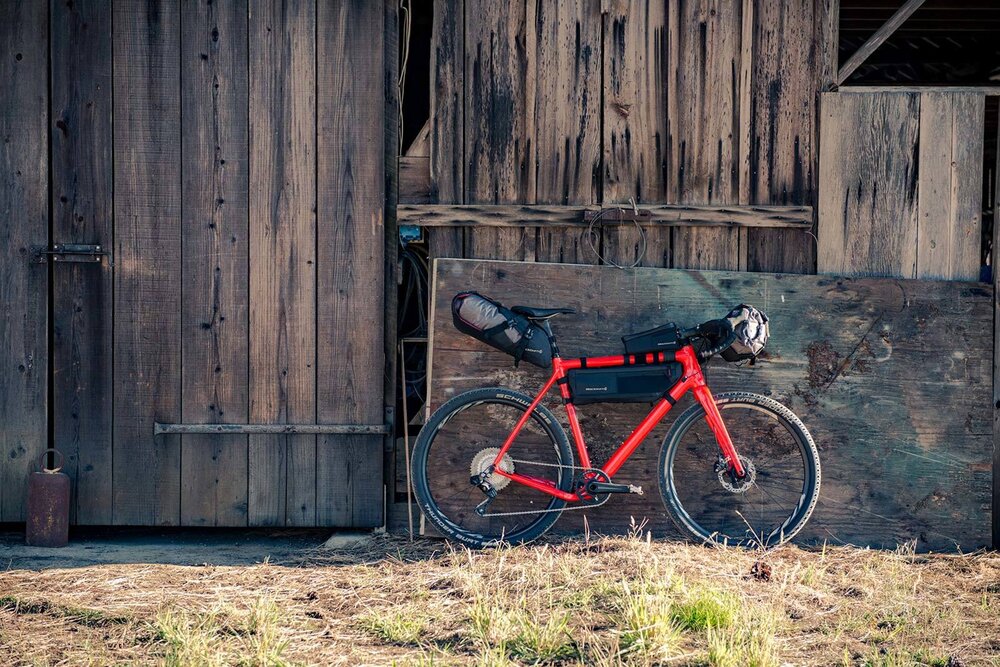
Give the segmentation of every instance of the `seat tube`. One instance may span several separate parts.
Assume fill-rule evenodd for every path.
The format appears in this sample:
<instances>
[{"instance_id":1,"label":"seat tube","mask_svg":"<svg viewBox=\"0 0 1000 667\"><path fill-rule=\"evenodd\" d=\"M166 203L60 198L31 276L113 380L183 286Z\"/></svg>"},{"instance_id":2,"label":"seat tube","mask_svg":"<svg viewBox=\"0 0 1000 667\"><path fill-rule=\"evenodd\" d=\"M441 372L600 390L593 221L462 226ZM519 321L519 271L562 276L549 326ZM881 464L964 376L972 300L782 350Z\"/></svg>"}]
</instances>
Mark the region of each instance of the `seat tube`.
<instances>
[{"instance_id":1,"label":"seat tube","mask_svg":"<svg viewBox=\"0 0 1000 667\"><path fill-rule=\"evenodd\" d=\"M693 388L693 393L705 411L707 421L715 436L718 446L738 477L742 477L745 473L743 466L714 399L709 389L704 383Z\"/></svg>"}]
</instances>

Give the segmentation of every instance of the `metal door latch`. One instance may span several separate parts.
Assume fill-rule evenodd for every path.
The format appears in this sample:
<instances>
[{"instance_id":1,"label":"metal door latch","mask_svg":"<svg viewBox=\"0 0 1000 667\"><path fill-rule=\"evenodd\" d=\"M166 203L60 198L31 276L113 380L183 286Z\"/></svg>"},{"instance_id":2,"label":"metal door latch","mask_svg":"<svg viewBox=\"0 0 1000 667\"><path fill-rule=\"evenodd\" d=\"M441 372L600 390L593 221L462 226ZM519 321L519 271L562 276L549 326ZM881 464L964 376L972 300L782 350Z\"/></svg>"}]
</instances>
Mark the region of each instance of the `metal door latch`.
<instances>
[{"instance_id":1,"label":"metal door latch","mask_svg":"<svg viewBox=\"0 0 1000 667\"><path fill-rule=\"evenodd\" d=\"M35 263L44 264L50 260L54 262L75 262L100 263L103 256L110 255L104 247L98 244L53 244L49 250L41 246L35 250L34 259Z\"/></svg>"}]
</instances>

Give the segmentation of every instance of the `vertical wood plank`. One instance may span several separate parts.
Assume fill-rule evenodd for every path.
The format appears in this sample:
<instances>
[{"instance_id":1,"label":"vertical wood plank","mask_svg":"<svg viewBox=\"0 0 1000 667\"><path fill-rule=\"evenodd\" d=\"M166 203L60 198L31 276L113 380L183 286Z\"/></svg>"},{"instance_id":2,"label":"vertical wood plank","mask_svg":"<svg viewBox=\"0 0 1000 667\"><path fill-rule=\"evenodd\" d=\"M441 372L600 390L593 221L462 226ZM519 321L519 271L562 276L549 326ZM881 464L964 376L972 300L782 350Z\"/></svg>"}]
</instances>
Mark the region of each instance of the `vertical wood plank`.
<instances>
[{"instance_id":1,"label":"vertical wood plank","mask_svg":"<svg viewBox=\"0 0 1000 667\"><path fill-rule=\"evenodd\" d=\"M51 178L52 234L55 243L98 244L110 250L113 238L112 173L112 14L110 4L102 0L79 0L69 3L51 1L51 69L52 121ZM53 268L53 339L52 412L54 441L66 457L65 470L72 479L71 521L76 524L111 524L112 518L112 269L109 261L100 264L70 263Z\"/></svg>"},{"instance_id":2,"label":"vertical wood plank","mask_svg":"<svg viewBox=\"0 0 1000 667\"><path fill-rule=\"evenodd\" d=\"M316 287L315 259L316 223L316 193L315 4L310 0L251 0L249 13L250 177L250 420L262 423L307 423L315 421ZM314 525L316 520L315 436L275 436L250 436L249 473L249 521L251 525Z\"/></svg>"},{"instance_id":3,"label":"vertical wood plank","mask_svg":"<svg viewBox=\"0 0 1000 667\"><path fill-rule=\"evenodd\" d=\"M180 20L178 0L166 0L138 4L121 0L114 3L114 192L115 216L114 429L113 459L114 523L133 525L173 525L179 523L180 495L180 442L178 436L152 436L153 421L174 422L181 418L181 358L180 295L181 291L180 54Z\"/></svg>"},{"instance_id":4,"label":"vertical wood plank","mask_svg":"<svg viewBox=\"0 0 1000 667\"><path fill-rule=\"evenodd\" d=\"M398 383L398 316L399 242L397 212L399 197L399 117L401 110L397 83L399 75L399 41L400 9L396 0L382 0L383 16L384 102L383 135L385 201L384 210L385 217L383 271L383 338L384 367L382 390L385 422L393 427L398 423L396 413ZM394 518L396 467L399 451L395 446L396 438L394 432L383 439L383 473L385 510L382 525L389 527ZM429 156L429 140L430 124L428 120L410 147L416 153Z\"/></svg>"},{"instance_id":5,"label":"vertical wood plank","mask_svg":"<svg viewBox=\"0 0 1000 667\"><path fill-rule=\"evenodd\" d=\"M996 225L996 215L994 219L991 256L992 262L994 327L993 334L993 404L992 408L993 426L992 489L992 547L1000 550L1000 357L997 352L1000 348L1000 272L997 265L997 248L1000 248L1000 225ZM997 135L988 139L994 142L997 150L994 193L1000 193L1000 129ZM1000 113L999 111L997 127L1000 127Z\"/></svg>"},{"instance_id":6,"label":"vertical wood plank","mask_svg":"<svg viewBox=\"0 0 1000 667\"><path fill-rule=\"evenodd\" d=\"M952 280L978 280L980 270L984 115L985 95L978 93L925 92L920 99L918 217L916 277Z\"/></svg>"},{"instance_id":7,"label":"vertical wood plank","mask_svg":"<svg viewBox=\"0 0 1000 667\"><path fill-rule=\"evenodd\" d=\"M527 162L531 150L526 137L526 109L525 94L527 63L526 48L526 0L497 3L484 0L465 0L465 166L465 203L501 204L529 201L529 173ZM465 257L490 258L533 261L535 257L535 228L510 229L469 227L465 235Z\"/></svg>"},{"instance_id":8,"label":"vertical wood plank","mask_svg":"<svg viewBox=\"0 0 1000 667\"><path fill-rule=\"evenodd\" d=\"M742 3L719 0L694 0L669 5L670 74L668 79L669 189L671 203L699 204L728 203L739 200L740 79L742 46ZM678 268L736 269L740 267L741 248L738 230L723 228L704 229L678 228L673 231L673 264Z\"/></svg>"},{"instance_id":9,"label":"vertical wood plank","mask_svg":"<svg viewBox=\"0 0 1000 667\"><path fill-rule=\"evenodd\" d=\"M668 202L667 146L668 60L668 30L666 2L648 2L637 0L614 0L605 15L604 98L604 160L603 201L605 206L624 205L633 197L639 204ZM634 225L609 225L603 228L603 256L621 266L635 263L643 249L642 233ZM645 251L640 264L647 266L671 266L671 230L649 225L645 230Z\"/></svg>"},{"instance_id":10,"label":"vertical wood plank","mask_svg":"<svg viewBox=\"0 0 1000 667\"><path fill-rule=\"evenodd\" d=\"M811 205L815 202L817 156L817 107L818 91L833 69L829 64L837 55L829 0L814 0L800 3L757 2L752 24L753 46L750 116L744 120L750 132L749 162L746 203L766 205ZM814 271L815 253L813 236L797 231L753 229L747 231L748 270L810 273Z\"/></svg>"},{"instance_id":11,"label":"vertical wood plank","mask_svg":"<svg viewBox=\"0 0 1000 667\"><path fill-rule=\"evenodd\" d=\"M434 0L431 49L430 96L430 143L431 199L439 203L464 203L464 177L465 153L464 134L465 112L465 0ZM463 229L426 229L430 257L463 257Z\"/></svg>"},{"instance_id":12,"label":"vertical wood plank","mask_svg":"<svg viewBox=\"0 0 1000 667\"><path fill-rule=\"evenodd\" d=\"M601 76L602 60L600 7L598 2L555 3L544 0L530 0L527 4L527 32L526 135L530 140L528 166L530 173L528 201L538 204L594 204L600 202L601 124ZM536 260L549 262L598 263L598 257L583 243L579 228L538 228L537 233Z\"/></svg>"},{"instance_id":13,"label":"vertical wood plank","mask_svg":"<svg viewBox=\"0 0 1000 667\"><path fill-rule=\"evenodd\" d=\"M325 36L318 44L317 90L319 127L317 151L318 177L318 286L320 297L318 312L318 417L321 423L381 424L384 420L382 391L385 356L383 347L384 157L384 68L382 44L383 3L359 0L334 4L318 3L318 34ZM318 524L332 526L377 527L383 520L382 436L331 435L319 437L317 454ZM366 120L358 124L358 113Z\"/></svg>"},{"instance_id":14,"label":"vertical wood plank","mask_svg":"<svg viewBox=\"0 0 1000 667\"><path fill-rule=\"evenodd\" d=\"M818 245L818 272L913 278L916 270L917 229L918 135L920 100L917 93L826 93L821 96L821 142Z\"/></svg>"},{"instance_id":15,"label":"vertical wood plank","mask_svg":"<svg viewBox=\"0 0 1000 667\"><path fill-rule=\"evenodd\" d=\"M182 0L182 42L183 268L182 340L183 350L183 421L190 423L245 423L248 418L248 157L247 6L244 0L223 3L206 0ZM182 438L181 520L184 525L237 526L247 524L247 437L238 435L187 435Z\"/></svg>"},{"instance_id":16,"label":"vertical wood plank","mask_svg":"<svg viewBox=\"0 0 1000 667\"><path fill-rule=\"evenodd\" d=\"M0 285L4 286L0 306L0 340L4 341L0 356L0 455L0 521L23 521L27 475L47 445L47 321L48 268L31 263L32 248L48 244L47 158L48 90L48 4L40 2L0 3L0 125L0 242L3 246L3 259L0 263Z\"/></svg>"}]
</instances>

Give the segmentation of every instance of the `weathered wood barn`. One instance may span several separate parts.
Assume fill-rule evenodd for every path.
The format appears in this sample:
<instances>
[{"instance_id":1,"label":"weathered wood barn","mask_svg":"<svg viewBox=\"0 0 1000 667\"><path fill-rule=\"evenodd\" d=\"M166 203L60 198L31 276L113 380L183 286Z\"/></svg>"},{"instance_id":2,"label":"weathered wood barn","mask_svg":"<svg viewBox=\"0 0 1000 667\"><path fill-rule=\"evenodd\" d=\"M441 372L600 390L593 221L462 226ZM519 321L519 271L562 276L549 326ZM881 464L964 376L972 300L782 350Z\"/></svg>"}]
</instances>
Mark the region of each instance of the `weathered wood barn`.
<instances>
[{"instance_id":1,"label":"weathered wood barn","mask_svg":"<svg viewBox=\"0 0 1000 667\"><path fill-rule=\"evenodd\" d=\"M417 528L419 513L409 502L406 457L424 415L456 391L495 382L530 387L540 378L447 329L447 304L454 291L472 286L514 303L576 307L582 315L559 322L567 354L592 354L613 349L619 335L664 322L693 320L744 300L777 314L773 356L757 370L712 369L713 382L775 394L802 414L821 448L827 492L805 539L888 545L915 539L921 548L976 548L1000 540L993 249L1000 83L1000 8L991 0L511 0L155 0L34 0L0 4L0 229L3 236L0 398L0 522L23 521L26 475L50 445L63 451L73 483L73 522L82 525L314 526ZM587 513L601 530L627 529L630 515L668 530L656 495ZM583 417L615 445L626 422L596 408ZM652 477L656 447L648 442L634 475Z\"/></svg>"}]
</instances>

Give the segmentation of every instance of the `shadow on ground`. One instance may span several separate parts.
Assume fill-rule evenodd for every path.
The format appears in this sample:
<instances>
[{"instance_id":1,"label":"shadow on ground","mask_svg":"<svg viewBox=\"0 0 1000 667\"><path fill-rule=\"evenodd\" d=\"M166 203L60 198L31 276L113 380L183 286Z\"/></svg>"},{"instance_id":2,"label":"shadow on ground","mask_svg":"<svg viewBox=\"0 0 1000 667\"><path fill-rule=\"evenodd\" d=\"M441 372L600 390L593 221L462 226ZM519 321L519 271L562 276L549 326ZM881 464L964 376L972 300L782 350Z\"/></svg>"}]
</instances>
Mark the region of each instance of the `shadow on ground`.
<instances>
[{"instance_id":1,"label":"shadow on ground","mask_svg":"<svg viewBox=\"0 0 1000 667\"><path fill-rule=\"evenodd\" d=\"M302 553L322 547L329 540L350 544L351 539L360 540L366 536L358 533L331 534L329 529L276 530L260 529L139 529L118 527L73 529L68 547L48 548L27 546L24 542L24 532L10 526L0 530L0 570L64 568L85 567L94 565L147 563L152 564L241 566L265 562L282 563L301 560Z\"/></svg>"}]
</instances>

